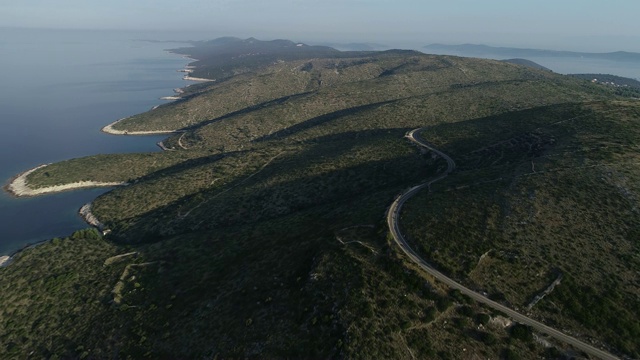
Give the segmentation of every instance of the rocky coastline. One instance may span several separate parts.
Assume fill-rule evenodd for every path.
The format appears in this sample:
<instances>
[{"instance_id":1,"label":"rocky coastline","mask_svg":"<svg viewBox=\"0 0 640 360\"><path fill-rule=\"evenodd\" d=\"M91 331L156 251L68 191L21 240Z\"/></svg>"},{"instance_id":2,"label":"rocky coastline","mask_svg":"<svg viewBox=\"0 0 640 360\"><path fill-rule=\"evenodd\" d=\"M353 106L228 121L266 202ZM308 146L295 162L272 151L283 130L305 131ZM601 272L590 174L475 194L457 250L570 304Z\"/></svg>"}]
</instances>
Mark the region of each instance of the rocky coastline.
<instances>
[{"instance_id":1,"label":"rocky coastline","mask_svg":"<svg viewBox=\"0 0 640 360\"><path fill-rule=\"evenodd\" d=\"M101 130L102 132L113 135L151 135L168 134L172 134L182 132L180 131L167 130L151 131L136 131L118 130L113 128L113 126L127 118L123 118L105 126Z\"/></svg>"},{"instance_id":2,"label":"rocky coastline","mask_svg":"<svg viewBox=\"0 0 640 360\"><path fill-rule=\"evenodd\" d=\"M187 75L183 77L183 80L191 81L204 82L210 82L217 81L214 79L208 79L204 78L192 77Z\"/></svg>"},{"instance_id":3,"label":"rocky coastline","mask_svg":"<svg viewBox=\"0 0 640 360\"><path fill-rule=\"evenodd\" d=\"M85 222L101 231L103 235L108 235L111 231L107 228L106 228L105 224L99 221L96 216L92 212L92 203L88 203L84 205L79 209L79 215L83 218Z\"/></svg>"},{"instance_id":4,"label":"rocky coastline","mask_svg":"<svg viewBox=\"0 0 640 360\"><path fill-rule=\"evenodd\" d=\"M4 267L8 266L11 262L12 261L12 257L10 256L4 255L6 256L0 256L0 267Z\"/></svg>"},{"instance_id":5,"label":"rocky coastline","mask_svg":"<svg viewBox=\"0 0 640 360\"><path fill-rule=\"evenodd\" d=\"M20 174L13 178L9 184L4 189L15 197L28 197L60 192L85 188L104 187L121 186L128 184L124 182L108 182L86 181L82 181L59 185L48 186L39 188L31 188L28 183L27 178L33 172L49 165L50 164L43 164Z\"/></svg>"}]
</instances>

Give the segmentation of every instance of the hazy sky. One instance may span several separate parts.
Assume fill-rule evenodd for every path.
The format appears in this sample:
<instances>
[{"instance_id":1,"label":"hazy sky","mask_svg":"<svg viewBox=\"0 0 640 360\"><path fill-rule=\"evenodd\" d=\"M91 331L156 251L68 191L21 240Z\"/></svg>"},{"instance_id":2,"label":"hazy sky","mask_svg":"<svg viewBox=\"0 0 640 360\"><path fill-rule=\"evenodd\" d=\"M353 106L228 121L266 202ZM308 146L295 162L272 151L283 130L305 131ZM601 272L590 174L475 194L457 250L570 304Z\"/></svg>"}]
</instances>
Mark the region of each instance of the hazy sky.
<instances>
[{"instance_id":1,"label":"hazy sky","mask_svg":"<svg viewBox=\"0 0 640 360\"><path fill-rule=\"evenodd\" d=\"M224 35L253 36L261 39L286 38L298 41L336 41L345 42L360 41L375 42L393 46L422 45L436 42L447 43L483 43L493 45L517 46L588 51L611 51L615 50L640 51L640 1L636 0L373 0L102 0L0 0L0 26L52 28L145 29L202 31L202 39Z\"/></svg>"}]
</instances>

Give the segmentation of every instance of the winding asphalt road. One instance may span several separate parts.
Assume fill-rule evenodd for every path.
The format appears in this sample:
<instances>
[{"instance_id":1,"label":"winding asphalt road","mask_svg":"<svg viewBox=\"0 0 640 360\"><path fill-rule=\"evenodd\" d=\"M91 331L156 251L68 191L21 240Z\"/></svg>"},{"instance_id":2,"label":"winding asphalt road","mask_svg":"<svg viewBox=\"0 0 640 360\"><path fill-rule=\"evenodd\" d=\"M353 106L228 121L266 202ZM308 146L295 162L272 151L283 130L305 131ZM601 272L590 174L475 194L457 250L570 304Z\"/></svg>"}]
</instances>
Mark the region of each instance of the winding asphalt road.
<instances>
[{"instance_id":1,"label":"winding asphalt road","mask_svg":"<svg viewBox=\"0 0 640 360\"><path fill-rule=\"evenodd\" d=\"M447 155L431 146L420 137L419 133L423 128L411 130L406 136L412 142L435 153L445 159L448 164L446 171L437 177L420 185L414 186L403 193L391 204L387 216L388 226L396 243L412 261L438 280L468 296L473 299L505 314L520 323L528 325L540 332L547 334L588 354L603 359L619 359L619 358L603 350L597 348L528 317L488 298L468 288L448 277L432 267L411 248L402 234L399 225L400 212L404 203L422 189L448 176L456 167L455 162Z\"/></svg>"}]
</instances>

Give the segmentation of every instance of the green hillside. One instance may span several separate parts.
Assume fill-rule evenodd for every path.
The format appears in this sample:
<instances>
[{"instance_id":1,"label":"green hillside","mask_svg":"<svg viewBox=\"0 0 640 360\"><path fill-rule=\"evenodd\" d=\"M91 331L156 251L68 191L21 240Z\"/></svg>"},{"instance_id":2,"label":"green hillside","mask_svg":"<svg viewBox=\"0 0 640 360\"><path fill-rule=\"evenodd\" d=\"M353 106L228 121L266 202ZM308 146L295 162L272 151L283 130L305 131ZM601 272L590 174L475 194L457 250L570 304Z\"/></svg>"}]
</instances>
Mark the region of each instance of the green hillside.
<instances>
[{"instance_id":1,"label":"green hillside","mask_svg":"<svg viewBox=\"0 0 640 360\"><path fill-rule=\"evenodd\" d=\"M262 61L235 64L243 69L225 80L201 86L185 99L121 121L117 127L126 131L183 130L163 142L174 151L150 154L110 154L70 160L42 168L27 178L32 188L85 180L130 182L95 199L92 211L112 232L103 240L90 230L19 253L9 267L0 270L0 328L0 357L22 357L32 351L40 357L260 358L468 358L556 358L568 347L550 338L546 347L524 326L504 326L500 315L443 285L418 269L391 241L385 218L387 208L400 192L437 175L447 166L445 161L410 144L403 136L410 130L423 126L422 137L457 161L457 171L407 202L400 223L415 248L436 267L474 289L520 311L561 272L563 282L529 311L531 316L614 353L637 357L640 313L637 201L639 194L638 151L640 103L617 96L613 90L570 77L498 61L427 55L406 51L363 53L314 52L289 59L286 52L271 49ZM188 50L204 59L211 56L210 69L220 61L210 44ZM219 47L227 41L239 47L237 38L213 41Z\"/></svg>"},{"instance_id":2,"label":"green hillside","mask_svg":"<svg viewBox=\"0 0 640 360\"><path fill-rule=\"evenodd\" d=\"M552 106L459 123L454 126L435 126L424 131L423 137L437 139L433 144L458 161L458 171L433 187L433 194L423 192L410 201L404 211L407 234L436 266L471 286L522 309L561 273L564 278L558 288L532 308L536 317L594 339L600 338L628 353L637 354L640 350L635 340L640 334L637 320L640 316L640 294L637 284L637 270L640 266L638 231L640 224L637 217L639 186L638 149L640 105L636 102L601 102Z\"/></svg>"}]
</instances>

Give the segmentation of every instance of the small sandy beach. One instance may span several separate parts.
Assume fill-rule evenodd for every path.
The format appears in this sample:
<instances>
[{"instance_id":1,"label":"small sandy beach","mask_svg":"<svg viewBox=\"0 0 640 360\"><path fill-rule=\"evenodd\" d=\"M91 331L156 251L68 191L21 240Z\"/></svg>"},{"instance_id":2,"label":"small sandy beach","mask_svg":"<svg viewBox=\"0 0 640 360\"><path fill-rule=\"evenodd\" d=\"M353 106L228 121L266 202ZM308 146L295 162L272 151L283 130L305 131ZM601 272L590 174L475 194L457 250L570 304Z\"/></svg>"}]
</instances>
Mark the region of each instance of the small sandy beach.
<instances>
[{"instance_id":1,"label":"small sandy beach","mask_svg":"<svg viewBox=\"0 0 640 360\"><path fill-rule=\"evenodd\" d=\"M113 129L113 126L126 118L123 118L103 127L101 131L108 134L117 135L147 135L170 134L179 133L183 131L162 130L158 131L135 131L119 130Z\"/></svg>"},{"instance_id":2,"label":"small sandy beach","mask_svg":"<svg viewBox=\"0 0 640 360\"><path fill-rule=\"evenodd\" d=\"M127 183L121 182L107 182L83 181L65 184L61 185L57 185L33 189L27 184L27 177L35 171L48 165L49 164L44 164L24 172L15 177L6 188L6 190L16 197L23 197L36 196L46 194L55 193L72 190L86 188L120 186L127 185Z\"/></svg>"},{"instance_id":3,"label":"small sandy beach","mask_svg":"<svg viewBox=\"0 0 640 360\"><path fill-rule=\"evenodd\" d=\"M0 256L0 267L5 267L9 265L11 261L11 258L12 257L4 255L6 256Z\"/></svg>"},{"instance_id":4,"label":"small sandy beach","mask_svg":"<svg viewBox=\"0 0 640 360\"><path fill-rule=\"evenodd\" d=\"M183 80L192 81L205 82L209 82L216 81L215 79L211 79L192 77L187 75L183 77Z\"/></svg>"}]
</instances>

